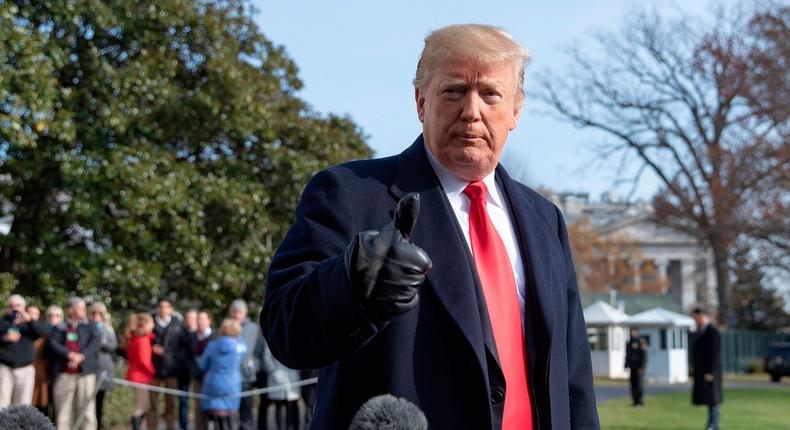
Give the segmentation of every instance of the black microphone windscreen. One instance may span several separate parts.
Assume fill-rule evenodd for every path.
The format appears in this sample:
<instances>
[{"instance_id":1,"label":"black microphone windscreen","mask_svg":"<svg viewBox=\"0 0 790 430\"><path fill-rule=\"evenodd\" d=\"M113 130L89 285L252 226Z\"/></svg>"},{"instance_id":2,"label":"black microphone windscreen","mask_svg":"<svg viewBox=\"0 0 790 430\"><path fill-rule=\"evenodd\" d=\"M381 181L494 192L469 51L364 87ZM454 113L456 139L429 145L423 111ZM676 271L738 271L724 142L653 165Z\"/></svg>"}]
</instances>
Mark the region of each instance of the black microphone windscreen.
<instances>
[{"instance_id":1,"label":"black microphone windscreen","mask_svg":"<svg viewBox=\"0 0 790 430\"><path fill-rule=\"evenodd\" d=\"M0 430L55 430L55 427L49 418L30 405L13 405L0 410Z\"/></svg>"},{"instance_id":2,"label":"black microphone windscreen","mask_svg":"<svg viewBox=\"0 0 790 430\"><path fill-rule=\"evenodd\" d=\"M395 397L389 394L373 397L362 405L353 419L349 430L428 430L428 425L426 417L418 407L406 399Z\"/></svg>"}]
</instances>

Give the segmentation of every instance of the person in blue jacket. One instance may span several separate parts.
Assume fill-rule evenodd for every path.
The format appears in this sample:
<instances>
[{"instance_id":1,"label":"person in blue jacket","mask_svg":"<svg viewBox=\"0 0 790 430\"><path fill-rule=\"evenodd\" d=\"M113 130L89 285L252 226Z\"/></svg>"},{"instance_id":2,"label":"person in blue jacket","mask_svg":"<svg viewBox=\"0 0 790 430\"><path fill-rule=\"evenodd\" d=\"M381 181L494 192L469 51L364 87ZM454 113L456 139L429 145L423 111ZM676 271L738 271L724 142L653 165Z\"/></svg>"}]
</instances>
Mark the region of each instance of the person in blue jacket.
<instances>
[{"instance_id":1,"label":"person in blue jacket","mask_svg":"<svg viewBox=\"0 0 790 430\"><path fill-rule=\"evenodd\" d=\"M213 422L215 429L222 430L235 429L238 411L240 406L240 397L230 395L241 392L242 384L240 365L247 348L240 336L241 328L239 322L232 319L225 319L221 324L218 338L210 341L198 363L199 370L205 374L201 392L211 398L201 400L201 408L206 418L206 423Z\"/></svg>"}]
</instances>

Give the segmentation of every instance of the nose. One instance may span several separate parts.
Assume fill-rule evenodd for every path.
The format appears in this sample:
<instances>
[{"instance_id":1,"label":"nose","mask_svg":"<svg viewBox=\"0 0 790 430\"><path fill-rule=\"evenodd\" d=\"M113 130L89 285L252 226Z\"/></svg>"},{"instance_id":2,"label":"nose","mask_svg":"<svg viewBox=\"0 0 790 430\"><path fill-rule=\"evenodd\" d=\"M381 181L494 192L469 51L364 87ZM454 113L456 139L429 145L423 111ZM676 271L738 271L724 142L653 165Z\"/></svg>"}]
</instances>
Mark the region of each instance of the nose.
<instances>
[{"instance_id":1,"label":"nose","mask_svg":"<svg viewBox=\"0 0 790 430\"><path fill-rule=\"evenodd\" d=\"M463 100L463 104L461 114L461 119L465 122L475 122L480 120L480 104L482 101L476 91L468 91Z\"/></svg>"}]
</instances>

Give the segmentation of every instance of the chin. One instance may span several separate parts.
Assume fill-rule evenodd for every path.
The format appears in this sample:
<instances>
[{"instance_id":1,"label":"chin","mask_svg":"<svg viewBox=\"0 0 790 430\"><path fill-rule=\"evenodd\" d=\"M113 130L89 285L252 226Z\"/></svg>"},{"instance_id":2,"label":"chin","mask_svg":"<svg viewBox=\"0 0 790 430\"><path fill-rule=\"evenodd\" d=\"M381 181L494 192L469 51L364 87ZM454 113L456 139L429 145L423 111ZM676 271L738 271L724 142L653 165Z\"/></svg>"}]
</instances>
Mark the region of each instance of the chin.
<instances>
[{"instance_id":1,"label":"chin","mask_svg":"<svg viewBox=\"0 0 790 430\"><path fill-rule=\"evenodd\" d=\"M483 179L485 177L495 169L497 163L493 163L487 158L453 157L452 170L456 175L465 180L472 181Z\"/></svg>"}]
</instances>

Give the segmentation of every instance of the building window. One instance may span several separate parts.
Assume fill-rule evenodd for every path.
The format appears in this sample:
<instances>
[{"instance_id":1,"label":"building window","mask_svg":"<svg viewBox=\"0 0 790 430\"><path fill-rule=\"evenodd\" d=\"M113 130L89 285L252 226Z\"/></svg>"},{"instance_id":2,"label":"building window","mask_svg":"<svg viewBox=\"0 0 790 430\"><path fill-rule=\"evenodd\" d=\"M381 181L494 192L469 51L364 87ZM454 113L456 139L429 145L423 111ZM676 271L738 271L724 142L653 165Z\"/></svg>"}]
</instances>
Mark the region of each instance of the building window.
<instances>
[{"instance_id":1,"label":"building window","mask_svg":"<svg viewBox=\"0 0 790 430\"><path fill-rule=\"evenodd\" d=\"M589 346L591 351L604 351L608 350L607 333L606 329L590 328L588 330L588 340Z\"/></svg>"},{"instance_id":2,"label":"building window","mask_svg":"<svg viewBox=\"0 0 790 430\"><path fill-rule=\"evenodd\" d=\"M667 346L668 341L667 336L667 331L669 331L665 329L661 329L659 330L660 336L660 349L662 350L666 350L668 345Z\"/></svg>"}]
</instances>

